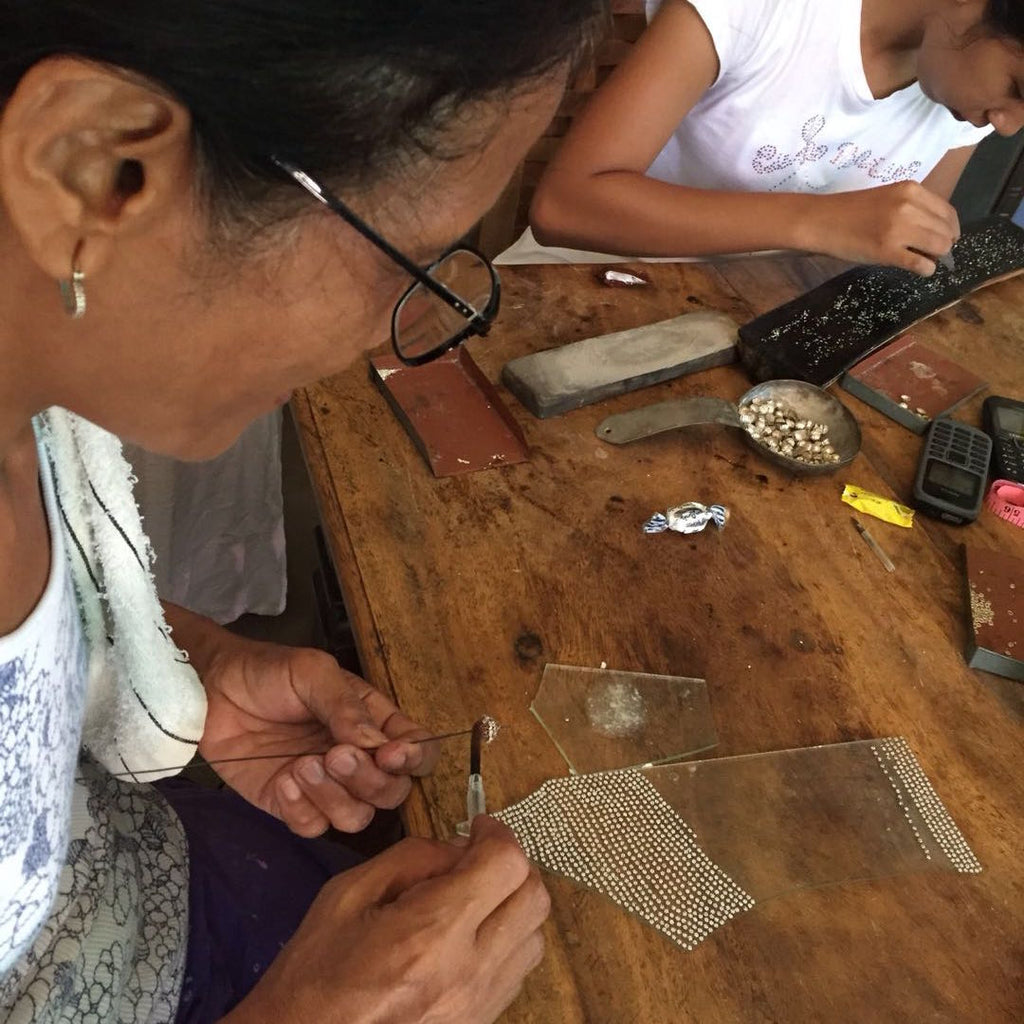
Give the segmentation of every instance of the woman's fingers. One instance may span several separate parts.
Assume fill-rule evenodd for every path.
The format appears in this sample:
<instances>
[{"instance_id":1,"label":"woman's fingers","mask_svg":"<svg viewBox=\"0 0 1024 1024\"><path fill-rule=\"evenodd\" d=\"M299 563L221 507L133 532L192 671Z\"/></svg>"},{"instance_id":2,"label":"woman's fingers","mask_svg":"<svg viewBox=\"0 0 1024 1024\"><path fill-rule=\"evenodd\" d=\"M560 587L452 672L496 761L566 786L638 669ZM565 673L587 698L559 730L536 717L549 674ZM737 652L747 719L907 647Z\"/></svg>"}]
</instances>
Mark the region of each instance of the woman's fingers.
<instances>
[{"instance_id":1,"label":"woman's fingers","mask_svg":"<svg viewBox=\"0 0 1024 1024\"><path fill-rule=\"evenodd\" d=\"M440 751L439 744L427 742L408 742L426 740L432 733L409 718L392 702L377 690L369 687L363 696L368 712L389 741L378 749L376 756L377 763L386 770L419 776L429 774L436 764Z\"/></svg>"},{"instance_id":2,"label":"woman's fingers","mask_svg":"<svg viewBox=\"0 0 1024 1024\"><path fill-rule=\"evenodd\" d=\"M391 775L378 768L366 752L349 746L334 747L325 756L313 755L300 759L279 774L274 784L281 818L297 833L304 836L320 835L329 825L341 831L351 833L359 832L368 826L377 808L390 809L398 806L404 801L411 787L411 780L406 776Z\"/></svg>"},{"instance_id":3,"label":"woman's fingers","mask_svg":"<svg viewBox=\"0 0 1024 1024\"><path fill-rule=\"evenodd\" d=\"M475 819L469 845L461 848L425 840L405 840L374 859L326 883L296 932L243 1003L237 1020L280 1019L280 1007L287 1007L294 1020L322 1019L325 1007L341 1019L435 1020L464 1024L490 1024L515 997L527 973L541 961L544 943L539 928L548 907L540 883L508 829L484 815Z\"/></svg>"},{"instance_id":4,"label":"woman's fingers","mask_svg":"<svg viewBox=\"0 0 1024 1024\"><path fill-rule=\"evenodd\" d=\"M934 273L936 258L948 253L960 236L960 226L956 212L950 204L918 182L906 181L874 188L820 197L822 251L856 262L893 265L927 277Z\"/></svg>"},{"instance_id":5,"label":"woman's fingers","mask_svg":"<svg viewBox=\"0 0 1024 1024\"><path fill-rule=\"evenodd\" d=\"M309 838L320 835L329 827L329 820L305 794L303 789L290 772L286 771L276 776L273 782L274 797L277 815L298 835Z\"/></svg>"},{"instance_id":6,"label":"woman's fingers","mask_svg":"<svg viewBox=\"0 0 1024 1024\"><path fill-rule=\"evenodd\" d=\"M510 935L531 935L540 931L550 912L551 901L537 868L531 867L524 883L484 920L477 932L477 947L482 956L502 958L508 955L507 942Z\"/></svg>"},{"instance_id":7,"label":"woman's fingers","mask_svg":"<svg viewBox=\"0 0 1024 1024\"><path fill-rule=\"evenodd\" d=\"M467 912L480 924L524 884L530 874L530 864L511 830L495 819L481 814L472 823L469 845L464 856L454 868L452 874L464 892Z\"/></svg>"},{"instance_id":8,"label":"woman's fingers","mask_svg":"<svg viewBox=\"0 0 1024 1024\"><path fill-rule=\"evenodd\" d=\"M430 774L433 770L440 755L440 742L409 742L421 737L426 738L429 734L424 730L415 727L407 734L384 745L374 752L374 759L380 768L389 773L409 775L419 777Z\"/></svg>"},{"instance_id":9,"label":"woman's fingers","mask_svg":"<svg viewBox=\"0 0 1024 1024\"><path fill-rule=\"evenodd\" d=\"M374 807L385 809L397 808L405 799L411 790L411 780L408 775L396 774L384 770L377 764L373 753L343 743L332 748L324 757L325 770L331 780L355 798Z\"/></svg>"},{"instance_id":10,"label":"woman's fingers","mask_svg":"<svg viewBox=\"0 0 1024 1024\"><path fill-rule=\"evenodd\" d=\"M521 991L526 977L542 962L545 951L545 944L542 931L536 930L515 946L493 971L491 981L485 993L487 1003L486 1008L482 1008L482 1015L487 1019L497 1018L517 997Z\"/></svg>"},{"instance_id":11,"label":"woman's fingers","mask_svg":"<svg viewBox=\"0 0 1024 1024\"><path fill-rule=\"evenodd\" d=\"M895 264L920 274L931 275L935 269L935 257L948 254L961 235L958 216L951 205L928 189L914 182L905 182L898 186L900 199L892 215L891 235L895 250L891 255Z\"/></svg>"},{"instance_id":12,"label":"woman's fingers","mask_svg":"<svg viewBox=\"0 0 1024 1024\"><path fill-rule=\"evenodd\" d=\"M934 274L936 267L935 260L912 249L907 248L898 253L892 260L888 261L890 264L912 272L923 277L929 277Z\"/></svg>"},{"instance_id":13,"label":"woman's fingers","mask_svg":"<svg viewBox=\"0 0 1024 1024\"><path fill-rule=\"evenodd\" d=\"M358 748L372 754L380 770L390 774L423 775L431 772L439 755L438 744L407 742L427 738L430 733L403 714L393 701L359 677L345 671L335 664L319 663L302 676L297 689L303 702L328 728L337 744ZM367 798L377 806L395 806L395 803L375 803L371 794L373 787L384 783L372 773L363 773ZM409 791L407 785L400 800ZM384 800L395 799L385 795Z\"/></svg>"}]
</instances>

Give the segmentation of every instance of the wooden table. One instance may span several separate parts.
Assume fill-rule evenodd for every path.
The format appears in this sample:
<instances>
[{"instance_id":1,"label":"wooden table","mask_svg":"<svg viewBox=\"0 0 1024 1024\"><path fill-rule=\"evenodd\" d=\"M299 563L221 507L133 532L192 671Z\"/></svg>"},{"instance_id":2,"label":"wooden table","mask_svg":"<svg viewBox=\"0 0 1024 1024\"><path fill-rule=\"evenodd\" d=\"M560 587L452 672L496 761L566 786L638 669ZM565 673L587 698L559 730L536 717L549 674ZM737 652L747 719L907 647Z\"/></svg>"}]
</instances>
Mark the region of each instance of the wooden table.
<instances>
[{"instance_id":1,"label":"wooden table","mask_svg":"<svg viewBox=\"0 0 1024 1024\"><path fill-rule=\"evenodd\" d=\"M1024 555L1024 534L986 512L966 530L920 518L913 530L871 527L899 568L889 576L854 530L839 497L844 480L905 500L910 490L921 439L842 392L864 431L863 451L851 467L834 477L793 478L765 463L728 430L660 437L617 449L595 439L594 427L606 415L670 397L707 393L736 398L749 386L738 367L721 368L545 421L536 420L507 396L531 446L529 463L436 481L360 365L298 396L293 405L368 680L394 695L409 714L439 731L463 727L487 711L506 726L484 765L490 804L501 808L566 768L528 708L547 662L705 677L720 738L713 757L895 735L904 735L986 869L975 877L939 871L789 893L733 920L688 954L595 894L551 877L554 906L547 957L505 1019L511 1022L612 1022L1007 1021L1024 1019L1021 973L1024 928L1021 741L1024 686L967 669L962 653L967 635L961 541ZM503 270L504 301L499 325L471 351L492 380L510 357L701 308L724 310L741 322L798 294L835 270L822 260L648 266L655 287L638 291L603 290L586 267L533 267ZM1024 395L1024 278L988 288L917 328L922 340L973 368L1003 394ZM411 831L445 835L464 814L466 751L456 744L406 807ZM651 513L686 500L726 502L734 515L723 534L645 537L639 527ZM980 397L957 414L979 423Z\"/></svg>"}]
</instances>

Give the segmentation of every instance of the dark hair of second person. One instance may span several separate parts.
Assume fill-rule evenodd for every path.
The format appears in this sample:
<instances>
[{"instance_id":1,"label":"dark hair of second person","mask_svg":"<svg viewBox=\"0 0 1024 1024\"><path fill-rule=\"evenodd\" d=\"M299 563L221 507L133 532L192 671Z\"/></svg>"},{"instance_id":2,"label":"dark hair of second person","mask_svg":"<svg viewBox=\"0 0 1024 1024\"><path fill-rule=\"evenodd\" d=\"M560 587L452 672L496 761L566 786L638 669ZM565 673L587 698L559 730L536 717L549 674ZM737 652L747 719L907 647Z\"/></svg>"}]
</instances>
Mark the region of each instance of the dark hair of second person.
<instances>
[{"instance_id":1,"label":"dark hair of second person","mask_svg":"<svg viewBox=\"0 0 1024 1024\"><path fill-rule=\"evenodd\" d=\"M996 35L1003 36L1020 44L1024 44L1024 4L1019 0L989 0L983 24L988 29Z\"/></svg>"}]
</instances>

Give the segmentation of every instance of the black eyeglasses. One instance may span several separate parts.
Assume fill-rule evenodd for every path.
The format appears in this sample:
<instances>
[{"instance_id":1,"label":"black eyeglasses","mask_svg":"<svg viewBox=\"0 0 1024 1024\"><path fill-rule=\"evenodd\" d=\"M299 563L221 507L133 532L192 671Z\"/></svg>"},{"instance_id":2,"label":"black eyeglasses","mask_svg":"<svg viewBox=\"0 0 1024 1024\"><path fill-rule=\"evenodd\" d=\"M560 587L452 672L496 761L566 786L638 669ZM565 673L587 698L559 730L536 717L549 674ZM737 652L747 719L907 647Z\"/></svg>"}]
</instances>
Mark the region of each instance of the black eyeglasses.
<instances>
[{"instance_id":1,"label":"black eyeglasses","mask_svg":"<svg viewBox=\"0 0 1024 1024\"><path fill-rule=\"evenodd\" d=\"M456 245L423 269L384 239L325 187L295 165L273 155L271 161L301 187L339 216L414 278L414 282L398 301L392 315L391 331L394 350L400 361L411 366L423 365L450 350L472 335L487 335L500 304L500 283L496 272L485 256L468 246Z\"/></svg>"}]
</instances>

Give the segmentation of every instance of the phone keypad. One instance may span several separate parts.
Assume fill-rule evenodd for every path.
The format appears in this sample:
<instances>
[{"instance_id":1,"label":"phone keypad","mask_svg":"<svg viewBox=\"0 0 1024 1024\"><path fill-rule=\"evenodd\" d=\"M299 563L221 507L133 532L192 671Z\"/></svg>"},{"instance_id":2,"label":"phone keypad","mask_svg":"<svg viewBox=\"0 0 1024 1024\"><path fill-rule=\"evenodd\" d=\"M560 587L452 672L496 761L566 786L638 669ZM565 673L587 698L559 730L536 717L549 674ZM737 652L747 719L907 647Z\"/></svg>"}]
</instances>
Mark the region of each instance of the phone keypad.
<instances>
[{"instance_id":1,"label":"phone keypad","mask_svg":"<svg viewBox=\"0 0 1024 1024\"><path fill-rule=\"evenodd\" d=\"M992 450L991 438L979 431L973 430L948 419L939 419L934 422L929 452L932 457L957 465L984 478L987 472Z\"/></svg>"},{"instance_id":2,"label":"phone keypad","mask_svg":"<svg viewBox=\"0 0 1024 1024\"><path fill-rule=\"evenodd\" d=\"M999 435L996 439L993 458L997 477L1024 484L1024 443L1012 435Z\"/></svg>"}]
</instances>

